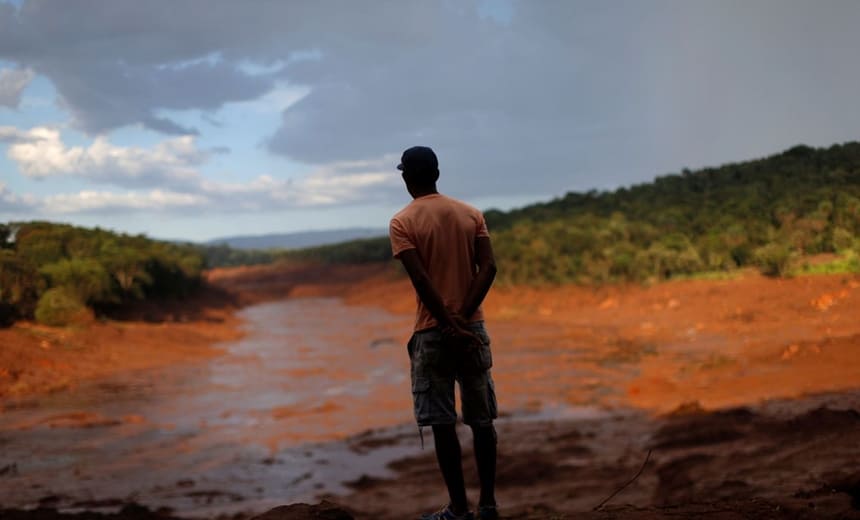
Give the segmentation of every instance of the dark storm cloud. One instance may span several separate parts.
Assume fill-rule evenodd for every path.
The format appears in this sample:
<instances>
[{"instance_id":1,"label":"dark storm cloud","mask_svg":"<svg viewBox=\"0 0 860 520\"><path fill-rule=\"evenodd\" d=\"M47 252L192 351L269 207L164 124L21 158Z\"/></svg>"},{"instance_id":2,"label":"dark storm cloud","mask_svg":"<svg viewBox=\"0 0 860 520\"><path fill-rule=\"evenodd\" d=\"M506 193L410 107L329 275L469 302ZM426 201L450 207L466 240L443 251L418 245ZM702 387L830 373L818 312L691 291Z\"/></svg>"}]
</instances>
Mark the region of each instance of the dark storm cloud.
<instances>
[{"instance_id":1,"label":"dark storm cloud","mask_svg":"<svg viewBox=\"0 0 860 520\"><path fill-rule=\"evenodd\" d=\"M34 72L30 69L11 69L5 68L0 70L0 106L12 108L16 108L20 105L21 94L34 76Z\"/></svg>"},{"instance_id":2,"label":"dark storm cloud","mask_svg":"<svg viewBox=\"0 0 860 520\"><path fill-rule=\"evenodd\" d=\"M852 67L860 37L853 24L860 18L860 3L847 0L807 2L784 0L693 2L687 0L583 2L556 0L515 2L509 21L480 16L477 3L454 1L425 2L389 1L240 2L95 0L62 2L26 1L20 10L0 5L0 57L50 77L78 126L95 133L137 122L164 133L194 132L160 113L164 109L215 109L225 103L256 98L281 81L309 88L308 95L283 111L281 127L266 140L270 151L314 165L380 158L414 144L429 144L438 151L446 190L459 195L545 194L630 183L671 171L767 154L800 142L818 145L855 138L860 129L860 107L853 98L860 85L860 68ZM261 65L287 64L262 74L248 73L245 62Z\"/></svg>"},{"instance_id":3,"label":"dark storm cloud","mask_svg":"<svg viewBox=\"0 0 860 520\"><path fill-rule=\"evenodd\" d=\"M26 65L51 79L60 94L62 103L73 115L76 126L93 134L134 123L140 123L156 131L175 134L196 132L158 114L161 109L216 109L228 102L253 99L272 89L275 78L273 74L249 74L239 67L240 59L270 61L288 48L273 44L278 21L286 15L285 8L263 2L251 13L242 2L172 1L137 2L121 0L108 2L81 0L64 2L27 1L18 9L8 4L0 4L0 57Z\"/></svg>"},{"instance_id":4,"label":"dark storm cloud","mask_svg":"<svg viewBox=\"0 0 860 520\"><path fill-rule=\"evenodd\" d=\"M250 76L237 71L234 65L201 63L177 69L143 65L113 64L109 66L88 64L73 71L67 70L66 64L45 64L55 74L55 84L79 126L87 131L96 133L135 122L139 122L156 131L171 134L197 133L196 129L183 127L169 119L154 115L154 109L217 109L226 102L255 98L270 90L273 84L272 77ZM97 89L93 89L93 84L81 75L92 78L100 78Z\"/></svg>"},{"instance_id":5,"label":"dark storm cloud","mask_svg":"<svg viewBox=\"0 0 860 520\"><path fill-rule=\"evenodd\" d=\"M847 66L860 42L851 25L860 15L860 4L849 2L619 2L587 3L547 2L518 2L509 26L482 21L470 10L445 13L445 23L431 26L438 30L417 32L409 52L394 52L384 40L364 39L362 46L325 54L319 63L307 63L293 71L295 79L312 87L309 95L283 112L283 125L269 142L271 150L309 162L376 155L396 145L430 144L439 151L442 173L451 175L448 186L461 193L557 193L571 188L609 187L641 180L687 166L714 164L772 153L799 142L823 144L854 138L860 130L860 111L850 92L860 87L860 69Z\"/></svg>"}]
</instances>

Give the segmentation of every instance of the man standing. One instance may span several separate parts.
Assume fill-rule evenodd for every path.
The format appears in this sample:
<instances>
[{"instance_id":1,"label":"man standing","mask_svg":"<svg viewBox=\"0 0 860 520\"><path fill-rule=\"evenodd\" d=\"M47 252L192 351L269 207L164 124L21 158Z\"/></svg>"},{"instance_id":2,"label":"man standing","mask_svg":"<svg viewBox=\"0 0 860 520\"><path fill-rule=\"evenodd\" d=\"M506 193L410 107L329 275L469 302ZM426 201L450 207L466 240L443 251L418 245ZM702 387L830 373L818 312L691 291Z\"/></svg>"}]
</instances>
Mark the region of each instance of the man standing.
<instances>
[{"instance_id":1,"label":"man standing","mask_svg":"<svg viewBox=\"0 0 860 520\"><path fill-rule=\"evenodd\" d=\"M413 201L392 218L389 231L393 255L402 262L416 291L417 308L414 332L408 344L414 411L419 428L432 425L437 460L449 494L450 502L439 511L423 516L423 520L454 520L475 518L468 506L462 468L460 443L455 428L457 417L454 395L454 381L459 381L463 422L471 427L481 489L478 518L485 520L498 518L494 493L497 437L492 421L497 418L497 406L493 382L489 370L492 365L490 341L484 326L481 304L495 278L496 268L490 239L482 213L473 207L438 192L436 186L439 175L437 156L429 147L417 146L405 150L398 166Z\"/></svg>"}]
</instances>

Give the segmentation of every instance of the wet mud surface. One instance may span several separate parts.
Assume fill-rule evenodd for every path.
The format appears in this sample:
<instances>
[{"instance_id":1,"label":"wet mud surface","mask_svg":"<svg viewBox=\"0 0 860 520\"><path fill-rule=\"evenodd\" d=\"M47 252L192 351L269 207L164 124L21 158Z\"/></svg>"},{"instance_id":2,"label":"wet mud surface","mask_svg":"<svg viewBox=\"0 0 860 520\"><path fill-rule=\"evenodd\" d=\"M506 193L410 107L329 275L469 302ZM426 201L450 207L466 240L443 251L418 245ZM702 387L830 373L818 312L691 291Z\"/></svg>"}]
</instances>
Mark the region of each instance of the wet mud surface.
<instances>
[{"instance_id":1,"label":"wet mud surface","mask_svg":"<svg viewBox=\"0 0 860 520\"><path fill-rule=\"evenodd\" d=\"M306 299L258 304L240 311L248 332L243 339L220 346L225 353L210 360L139 371L84 383L70 391L59 392L9 405L0 418L0 503L7 507L51 506L66 510L103 508L110 511L126 500L203 516L239 509L252 510L313 496L320 491L340 489L340 482L367 471L388 474L385 463L418 447L413 435L403 435L403 446L388 440L374 447L372 432L353 443L325 443L380 426L408 423L411 411L409 396L402 391L408 372L395 335L404 333L399 319L381 310L347 307L332 299Z\"/></svg>"},{"instance_id":2,"label":"wet mud surface","mask_svg":"<svg viewBox=\"0 0 860 520\"><path fill-rule=\"evenodd\" d=\"M860 281L843 277L813 277L795 280L690 281L640 288L503 289L492 293L486 307L494 355L493 373L500 402L499 496L508 518L564 518L584 514L635 474L650 448L652 455L640 478L600 512L589 513L583 518L856 518L860 369ZM244 518L280 505L329 497L361 518L409 518L445 502L428 435L423 453L412 421L406 350L414 302L408 282L383 271L351 281L352 271L321 285L302 284L271 270L245 270L257 292L244 294L249 305L238 312L243 333L215 345L214 354L170 357L172 361L98 377L80 379L56 392L3 400L0 416L0 506L22 508L46 507L69 513L83 511L116 512L132 503L181 517ZM470 433L461 431L472 496L477 482L469 457ZM226 278L224 285L242 292L245 280ZM182 334L164 340L166 350L181 342Z\"/></svg>"}]
</instances>

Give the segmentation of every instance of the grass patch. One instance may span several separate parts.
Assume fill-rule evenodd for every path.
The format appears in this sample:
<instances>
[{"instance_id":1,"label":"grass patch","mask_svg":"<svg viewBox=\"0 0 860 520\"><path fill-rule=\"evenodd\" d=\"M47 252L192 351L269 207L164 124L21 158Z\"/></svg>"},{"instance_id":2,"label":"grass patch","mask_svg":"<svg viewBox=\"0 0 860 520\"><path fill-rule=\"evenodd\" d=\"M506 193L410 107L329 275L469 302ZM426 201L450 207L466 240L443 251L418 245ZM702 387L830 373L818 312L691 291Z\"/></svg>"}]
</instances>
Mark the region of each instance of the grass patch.
<instances>
[{"instance_id":1,"label":"grass patch","mask_svg":"<svg viewBox=\"0 0 860 520\"><path fill-rule=\"evenodd\" d=\"M745 272L749 272L749 269L737 268L739 269L727 270L722 270L706 271L688 274L673 276L670 280L733 280L742 278Z\"/></svg>"},{"instance_id":2,"label":"grass patch","mask_svg":"<svg viewBox=\"0 0 860 520\"><path fill-rule=\"evenodd\" d=\"M849 250L842 253L836 258L826 262L815 263L803 262L794 272L794 274L853 274L860 273L860 254L852 250Z\"/></svg>"}]
</instances>

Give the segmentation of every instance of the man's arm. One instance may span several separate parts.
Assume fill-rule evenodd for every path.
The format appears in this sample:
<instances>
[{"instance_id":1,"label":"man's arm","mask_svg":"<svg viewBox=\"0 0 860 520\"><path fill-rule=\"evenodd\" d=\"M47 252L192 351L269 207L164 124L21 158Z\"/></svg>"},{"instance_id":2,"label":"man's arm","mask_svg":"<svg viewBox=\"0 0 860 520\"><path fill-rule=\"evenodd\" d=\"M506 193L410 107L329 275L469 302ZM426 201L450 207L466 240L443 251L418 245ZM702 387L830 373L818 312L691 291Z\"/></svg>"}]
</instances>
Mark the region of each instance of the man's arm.
<instances>
[{"instance_id":1,"label":"man's arm","mask_svg":"<svg viewBox=\"0 0 860 520\"><path fill-rule=\"evenodd\" d=\"M475 238L475 260L478 270L478 274L473 280L469 288L463 303L458 312L458 316L467 321L472 317L484 299L490 288L494 280L497 270L493 251L490 238L487 236L481 236Z\"/></svg>"},{"instance_id":2,"label":"man's arm","mask_svg":"<svg viewBox=\"0 0 860 520\"><path fill-rule=\"evenodd\" d=\"M399 257L405 268L420 299L437 321L442 332L466 341L476 339L472 333L464 329L454 318L450 310L446 308L440 294L433 285L421 261L416 249L408 249L400 252Z\"/></svg>"}]
</instances>

